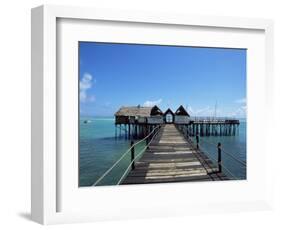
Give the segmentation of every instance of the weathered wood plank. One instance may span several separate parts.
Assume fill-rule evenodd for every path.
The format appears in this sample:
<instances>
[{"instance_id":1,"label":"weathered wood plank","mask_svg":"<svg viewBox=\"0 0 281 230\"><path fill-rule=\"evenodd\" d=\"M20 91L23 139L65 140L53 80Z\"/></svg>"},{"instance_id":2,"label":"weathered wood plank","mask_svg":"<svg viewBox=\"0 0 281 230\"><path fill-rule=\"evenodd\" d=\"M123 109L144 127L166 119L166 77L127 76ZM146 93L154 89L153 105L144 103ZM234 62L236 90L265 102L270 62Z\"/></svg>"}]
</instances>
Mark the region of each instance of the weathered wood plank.
<instances>
[{"instance_id":1,"label":"weathered wood plank","mask_svg":"<svg viewBox=\"0 0 281 230\"><path fill-rule=\"evenodd\" d=\"M185 139L173 124L169 125L165 125L160 131L159 135L151 144L143 155L135 164L135 169L129 172L127 176L122 183L125 184L161 183L171 182L198 181L207 181L227 179L226 175L216 173L217 167L205 154L195 149L194 145Z\"/></svg>"},{"instance_id":2,"label":"weathered wood plank","mask_svg":"<svg viewBox=\"0 0 281 230\"><path fill-rule=\"evenodd\" d=\"M161 183L176 182L201 181L212 181L212 178L204 175L205 176L195 176L176 178L170 178L152 179L139 178L131 177L127 177L123 184L138 184L155 183Z\"/></svg>"}]
</instances>

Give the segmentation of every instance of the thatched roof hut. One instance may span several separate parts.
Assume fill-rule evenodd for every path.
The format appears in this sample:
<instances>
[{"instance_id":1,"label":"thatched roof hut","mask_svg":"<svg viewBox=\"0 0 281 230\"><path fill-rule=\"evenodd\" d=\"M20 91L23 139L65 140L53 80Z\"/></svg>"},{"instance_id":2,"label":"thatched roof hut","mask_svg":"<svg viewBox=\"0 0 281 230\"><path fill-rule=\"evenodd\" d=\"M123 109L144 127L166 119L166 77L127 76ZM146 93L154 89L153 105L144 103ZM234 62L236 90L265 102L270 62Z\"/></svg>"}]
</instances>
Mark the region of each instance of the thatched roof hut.
<instances>
[{"instance_id":1,"label":"thatched roof hut","mask_svg":"<svg viewBox=\"0 0 281 230\"><path fill-rule=\"evenodd\" d=\"M131 106L127 107L123 106L115 113L115 116L135 116L146 117L150 116L151 111L152 107L133 106Z\"/></svg>"},{"instance_id":2,"label":"thatched roof hut","mask_svg":"<svg viewBox=\"0 0 281 230\"><path fill-rule=\"evenodd\" d=\"M173 123L174 121L174 112L169 108L168 108L163 115L164 117L165 124L166 123Z\"/></svg>"},{"instance_id":3,"label":"thatched roof hut","mask_svg":"<svg viewBox=\"0 0 281 230\"><path fill-rule=\"evenodd\" d=\"M175 115L183 116L187 116L190 117L190 116L184 107L182 105L176 110Z\"/></svg>"},{"instance_id":4,"label":"thatched roof hut","mask_svg":"<svg viewBox=\"0 0 281 230\"><path fill-rule=\"evenodd\" d=\"M163 113L159 107L155 105L156 106L150 107L146 107L138 105L139 106L124 106L119 109L115 114L115 120L116 124L134 124L139 123L144 124L162 124L163 122L168 123L186 124L189 123L189 119L190 115L188 113L184 108L182 105L177 109L175 113L169 108Z\"/></svg>"},{"instance_id":5,"label":"thatched roof hut","mask_svg":"<svg viewBox=\"0 0 281 230\"><path fill-rule=\"evenodd\" d=\"M147 122L147 118L153 118L151 117L161 116L162 118L163 113L156 105L152 107L146 107L138 105L139 106L124 106L119 109L115 114L115 117L116 123L120 123L124 124L131 123L135 123L137 120L138 122L139 123L145 123Z\"/></svg>"},{"instance_id":6,"label":"thatched roof hut","mask_svg":"<svg viewBox=\"0 0 281 230\"><path fill-rule=\"evenodd\" d=\"M182 105L176 110L175 114L175 117L174 122L177 124L188 124L190 122L189 118L190 116L183 106Z\"/></svg>"}]
</instances>

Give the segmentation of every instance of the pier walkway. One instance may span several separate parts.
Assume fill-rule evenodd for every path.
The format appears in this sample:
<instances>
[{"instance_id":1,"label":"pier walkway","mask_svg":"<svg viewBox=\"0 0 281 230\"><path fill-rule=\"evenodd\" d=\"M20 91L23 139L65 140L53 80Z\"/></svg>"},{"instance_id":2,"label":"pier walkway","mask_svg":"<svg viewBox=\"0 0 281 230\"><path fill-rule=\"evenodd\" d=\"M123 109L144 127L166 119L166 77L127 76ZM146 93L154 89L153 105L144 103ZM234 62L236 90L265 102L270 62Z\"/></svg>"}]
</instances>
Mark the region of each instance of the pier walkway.
<instances>
[{"instance_id":1,"label":"pier walkway","mask_svg":"<svg viewBox=\"0 0 281 230\"><path fill-rule=\"evenodd\" d=\"M174 124L163 125L156 138L151 143L140 159L135 162L135 168L129 172L122 182L122 184L138 184L153 183L176 182L199 181L227 180L227 177L223 173L218 173L217 165L214 165L210 159L201 151L197 149L195 145L189 140L184 137L182 133L178 130Z\"/></svg>"}]
</instances>

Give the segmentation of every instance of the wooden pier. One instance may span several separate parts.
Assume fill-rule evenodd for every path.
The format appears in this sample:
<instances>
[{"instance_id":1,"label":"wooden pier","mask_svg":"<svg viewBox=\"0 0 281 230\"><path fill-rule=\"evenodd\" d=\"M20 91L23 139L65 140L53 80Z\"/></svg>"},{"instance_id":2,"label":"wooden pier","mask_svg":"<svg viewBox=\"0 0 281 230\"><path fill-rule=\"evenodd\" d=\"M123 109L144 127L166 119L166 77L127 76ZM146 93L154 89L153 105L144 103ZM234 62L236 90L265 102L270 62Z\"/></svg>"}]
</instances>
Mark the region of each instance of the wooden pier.
<instances>
[{"instance_id":1,"label":"wooden pier","mask_svg":"<svg viewBox=\"0 0 281 230\"><path fill-rule=\"evenodd\" d=\"M233 119L213 119L207 118L209 119L205 119L201 118L203 119L194 119L190 120L190 123L185 125L176 125L179 127L185 129L188 133L189 136L197 136L195 135L204 136L234 136L239 133L239 124L240 124L239 120Z\"/></svg>"},{"instance_id":2,"label":"wooden pier","mask_svg":"<svg viewBox=\"0 0 281 230\"><path fill-rule=\"evenodd\" d=\"M124 137L128 139L137 139L145 137L149 133L153 130L156 126L164 124L174 124L181 128L186 130L188 136L233 136L238 134L240 121L237 119L224 118L208 117L190 117L189 113L185 110L182 104L174 113L171 109L167 109L164 113L157 106L149 107L135 106L125 107L121 107L115 114L115 137Z\"/></svg>"},{"instance_id":3,"label":"wooden pier","mask_svg":"<svg viewBox=\"0 0 281 230\"><path fill-rule=\"evenodd\" d=\"M140 184L153 183L176 182L199 181L228 180L227 176L220 172L218 172L218 167L201 151L189 140L184 137L183 135L174 124L163 124L155 139L153 139L151 143L140 159L134 163L134 169L129 172L122 182L122 184Z\"/></svg>"}]
</instances>

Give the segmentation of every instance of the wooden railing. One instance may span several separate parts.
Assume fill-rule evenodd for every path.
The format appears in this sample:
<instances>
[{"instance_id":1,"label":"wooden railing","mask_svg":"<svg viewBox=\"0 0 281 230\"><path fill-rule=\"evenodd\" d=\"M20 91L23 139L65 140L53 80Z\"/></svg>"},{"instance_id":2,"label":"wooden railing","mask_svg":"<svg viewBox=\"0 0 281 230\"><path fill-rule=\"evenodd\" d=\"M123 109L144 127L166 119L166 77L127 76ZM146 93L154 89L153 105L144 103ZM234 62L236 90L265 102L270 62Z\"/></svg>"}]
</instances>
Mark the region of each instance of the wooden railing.
<instances>
[{"instance_id":1,"label":"wooden railing","mask_svg":"<svg viewBox=\"0 0 281 230\"><path fill-rule=\"evenodd\" d=\"M158 134L161 128L161 125L158 125L144 138L134 143L134 141L131 141L131 145L129 149L123 154L121 156L103 175L99 177L99 179L91 186L96 186L100 184L104 179L112 170L118 166L122 160L123 159L129 154L131 155L131 159L129 164L124 172L121 177L116 184L120 184L129 171L135 169L135 162L145 151L149 146L154 139ZM135 156L136 152L135 149L137 148L135 147L142 144L145 143L145 145L143 149Z\"/></svg>"},{"instance_id":2,"label":"wooden railing","mask_svg":"<svg viewBox=\"0 0 281 230\"><path fill-rule=\"evenodd\" d=\"M189 136L187 131L185 130L185 126L177 126L178 130L181 131L185 138L186 138L193 143L197 150L199 151L201 150L212 162L217 164L218 171L213 171L213 173L220 173L224 172L232 177L232 179L240 179L236 176L235 176L233 172L224 165L223 161L223 157L222 153L228 156L234 161L238 163L242 168L246 168L246 162L243 161L235 156L234 154L230 153L224 149L223 149L221 141L216 144L205 140L198 135L195 136L195 141L193 141L192 137ZM217 158L216 160L208 150L200 144L202 142L206 144L204 145L209 145L215 147L217 152Z\"/></svg>"}]
</instances>

